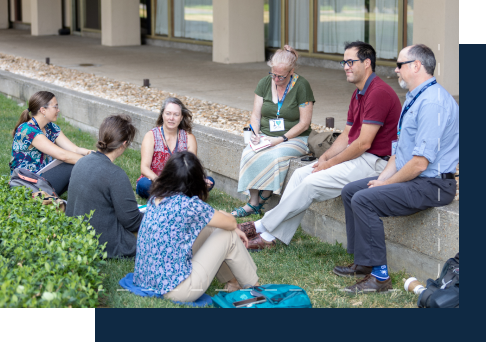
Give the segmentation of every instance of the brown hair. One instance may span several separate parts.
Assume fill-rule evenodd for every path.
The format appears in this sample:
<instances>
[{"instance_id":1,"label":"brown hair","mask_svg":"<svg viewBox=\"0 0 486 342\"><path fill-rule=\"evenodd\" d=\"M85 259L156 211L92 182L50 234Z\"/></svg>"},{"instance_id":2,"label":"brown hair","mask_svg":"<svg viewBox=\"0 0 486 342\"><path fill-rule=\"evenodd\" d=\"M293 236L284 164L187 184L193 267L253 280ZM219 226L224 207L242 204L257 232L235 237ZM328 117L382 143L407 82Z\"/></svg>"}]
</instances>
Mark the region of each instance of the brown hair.
<instances>
[{"instance_id":1,"label":"brown hair","mask_svg":"<svg viewBox=\"0 0 486 342\"><path fill-rule=\"evenodd\" d=\"M168 97L163 102L159 117L158 117L156 122L156 126L163 126L163 113L167 106L171 103L178 105L181 108L182 120L178 128L184 130L188 133L192 133L192 113L178 98L172 97Z\"/></svg>"},{"instance_id":2,"label":"brown hair","mask_svg":"<svg viewBox=\"0 0 486 342\"><path fill-rule=\"evenodd\" d=\"M296 50L292 47L286 44L283 49L279 49L272 55L267 63L268 66L273 67L279 65L288 65L289 70L297 67L297 61L299 56Z\"/></svg>"},{"instance_id":3,"label":"brown hair","mask_svg":"<svg viewBox=\"0 0 486 342\"><path fill-rule=\"evenodd\" d=\"M117 114L105 118L102 123L99 130L99 139L96 146L103 154L109 153L119 148L125 141L127 142L126 147L128 147L133 141L137 130L133 124L130 116L121 114Z\"/></svg>"},{"instance_id":4,"label":"brown hair","mask_svg":"<svg viewBox=\"0 0 486 342\"><path fill-rule=\"evenodd\" d=\"M28 102L28 109L24 110L21 115L12 133L13 137L15 137L16 132L19 126L24 123L29 121L32 117L37 115L39 110L43 107L47 107L49 103L55 96L53 93L46 91L40 91L33 94L30 98Z\"/></svg>"}]
</instances>

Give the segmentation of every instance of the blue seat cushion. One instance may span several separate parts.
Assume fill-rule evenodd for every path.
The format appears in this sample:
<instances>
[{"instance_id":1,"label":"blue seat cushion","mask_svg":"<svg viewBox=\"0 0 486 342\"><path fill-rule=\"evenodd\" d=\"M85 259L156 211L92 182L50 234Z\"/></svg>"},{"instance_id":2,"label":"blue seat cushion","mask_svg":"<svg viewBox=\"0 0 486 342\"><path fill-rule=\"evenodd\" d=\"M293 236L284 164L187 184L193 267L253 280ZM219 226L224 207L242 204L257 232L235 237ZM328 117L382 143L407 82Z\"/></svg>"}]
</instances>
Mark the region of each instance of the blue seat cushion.
<instances>
[{"instance_id":1,"label":"blue seat cushion","mask_svg":"<svg viewBox=\"0 0 486 342\"><path fill-rule=\"evenodd\" d=\"M145 289L134 285L133 280L133 273L129 273L119 281L119 285L125 289L139 296L145 297L147 296L152 297L154 296L159 298L163 298L163 295L155 293L152 289ZM180 302L172 301L173 303L181 305L185 305L195 307L202 307L206 305L212 305L212 299L208 294L204 294L193 302Z\"/></svg>"}]
</instances>

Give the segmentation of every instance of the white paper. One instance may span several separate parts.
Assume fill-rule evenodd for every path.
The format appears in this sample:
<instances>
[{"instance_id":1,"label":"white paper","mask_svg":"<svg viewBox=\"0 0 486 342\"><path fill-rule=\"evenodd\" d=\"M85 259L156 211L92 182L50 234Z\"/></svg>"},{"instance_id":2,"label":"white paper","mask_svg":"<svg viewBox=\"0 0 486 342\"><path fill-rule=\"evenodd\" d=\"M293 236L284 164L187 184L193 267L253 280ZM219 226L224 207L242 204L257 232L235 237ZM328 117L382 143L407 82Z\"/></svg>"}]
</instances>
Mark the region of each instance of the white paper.
<instances>
[{"instance_id":1,"label":"white paper","mask_svg":"<svg viewBox=\"0 0 486 342\"><path fill-rule=\"evenodd\" d=\"M64 162L55 158L53 161L49 163L43 168L36 173L37 174L39 175L46 172L60 164Z\"/></svg>"},{"instance_id":2,"label":"white paper","mask_svg":"<svg viewBox=\"0 0 486 342\"><path fill-rule=\"evenodd\" d=\"M265 136L260 136L260 143L256 145L251 141L250 140L250 145L254 151L255 152L262 150L271 146L271 142L265 139Z\"/></svg>"}]
</instances>

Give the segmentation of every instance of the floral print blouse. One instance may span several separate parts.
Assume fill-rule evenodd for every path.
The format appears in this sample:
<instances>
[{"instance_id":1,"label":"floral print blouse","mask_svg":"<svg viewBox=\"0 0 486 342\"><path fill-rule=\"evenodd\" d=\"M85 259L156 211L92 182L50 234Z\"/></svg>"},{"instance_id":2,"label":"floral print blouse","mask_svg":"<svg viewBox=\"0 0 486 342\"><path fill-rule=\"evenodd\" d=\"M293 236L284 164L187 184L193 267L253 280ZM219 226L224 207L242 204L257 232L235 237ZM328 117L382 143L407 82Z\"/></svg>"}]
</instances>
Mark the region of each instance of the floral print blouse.
<instances>
[{"instance_id":1,"label":"floral print blouse","mask_svg":"<svg viewBox=\"0 0 486 342\"><path fill-rule=\"evenodd\" d=\"M134 285L148 289L150 289L159 294L164 294L173 290L192 273L192 245L201 231L213 217L215 211L212 207L195 196L191 198L182 194L177 194L163 199L158 205L154 205L154 197L149 200L145 214L138 233L136 257L134 275Z\"/></svg>"},{"instance_id":2,"label":"floral print blouse","mask_svg":"<svg viewBox=\"0 0 486 342\"><path fill-rule=\"evenodd\" d=\"M22 168L27 169L35 173L52 161L52 157L40 151L32 145L32 142L37 135L45 133L36 125L27 121L26 123L20 124L16 131L13 139L12 150L12 156L9 164L11 173L18 168ZM50 141L54 143L61 132L59 126L53 123L49 123L45 126L46 136Z\"/></svg>"}]
</instances>

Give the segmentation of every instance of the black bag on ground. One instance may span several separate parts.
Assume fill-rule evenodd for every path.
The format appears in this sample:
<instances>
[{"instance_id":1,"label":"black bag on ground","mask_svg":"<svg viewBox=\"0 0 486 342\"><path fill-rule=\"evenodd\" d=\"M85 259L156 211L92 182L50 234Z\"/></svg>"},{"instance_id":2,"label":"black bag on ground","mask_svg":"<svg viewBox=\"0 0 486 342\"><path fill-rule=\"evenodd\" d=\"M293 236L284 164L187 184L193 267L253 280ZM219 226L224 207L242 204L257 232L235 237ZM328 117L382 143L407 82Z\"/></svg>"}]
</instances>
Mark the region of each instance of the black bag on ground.
<instances>
[{"instance_id":1,"label":"black bag on ground","mask_svg":"<svg viewBox=\"0 0 486 342\"><path fill-rule=\"evenodd\" d=\"M308 146L310 151L314 157L319 158L326 151L330 148L332 144L337 138L341 133L337 132L323 132L319 133L313 130L312 130L309 136L308 141Z\"/></svg>"},{"instance_id":2,"label":"black bag on ground","mask_svg":"<svg viewBox=\"0 0 486 342\"><path fill-rule=\"evenodd\" d=\"M11 178L9 182L10 187L24 186L30 189L34 192L43 191L52 196L59 197L50 183L44 178L26 169L18 168L13 171Z\"/></svg>"},{"instance_id":3,"label":"black bag on ground","mask_svg":"<svg viewBox=\"0 0 486 342\"><path fill-rule=\"evenodd\" d=\"M427 282L426 288L419 296L417 304L419 308L459 308L459 253L457 253L455 257L449 259L444 265L440 276L437 280L428 279Z\"/></svg>"}]
</instances>

